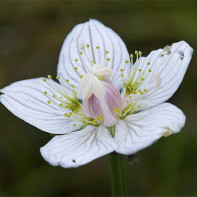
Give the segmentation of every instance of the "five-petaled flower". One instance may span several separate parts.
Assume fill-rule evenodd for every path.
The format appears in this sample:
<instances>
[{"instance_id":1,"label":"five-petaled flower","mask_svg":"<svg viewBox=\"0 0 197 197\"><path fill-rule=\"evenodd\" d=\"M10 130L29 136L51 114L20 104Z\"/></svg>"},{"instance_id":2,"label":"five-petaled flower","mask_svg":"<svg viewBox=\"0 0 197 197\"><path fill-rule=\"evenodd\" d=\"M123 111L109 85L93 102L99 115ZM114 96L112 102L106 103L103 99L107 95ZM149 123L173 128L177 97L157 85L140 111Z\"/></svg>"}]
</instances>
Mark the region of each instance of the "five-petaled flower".
<instances>
[{"instance_id":1,"label":"five-petaled flower","mask_svg":"<svg viewBox=\"0 0 197 197\"><path fill-rule=\"evenodd\" d=\"M129 55L125 45L119 36L111 29L105 26L97 20L90 20L87 22L76 26L71 32L65 40L60 54L56 78L60 83L55 82L50 75L46 78L39 78L21 81L12 84L0 90L3 94L0 97L0 102L6 107L15 115L27 122L44 131L56 135L48 144L41 148L41 153L45 160L55 166L59 165L66 168L79 166L87 163L97 158L114 151L126 155L132 154L150 145L163 136L168 136L171 134L179 132L184 125L185 121L185 117L181 110L169 103L163 103L173 95L181 83L192 56L193 50L186 42L182 41L173 44L164 48L153 51L146 57L142 57L142 51L135 51L134 55Z\"/></svg>"}]
</instances>

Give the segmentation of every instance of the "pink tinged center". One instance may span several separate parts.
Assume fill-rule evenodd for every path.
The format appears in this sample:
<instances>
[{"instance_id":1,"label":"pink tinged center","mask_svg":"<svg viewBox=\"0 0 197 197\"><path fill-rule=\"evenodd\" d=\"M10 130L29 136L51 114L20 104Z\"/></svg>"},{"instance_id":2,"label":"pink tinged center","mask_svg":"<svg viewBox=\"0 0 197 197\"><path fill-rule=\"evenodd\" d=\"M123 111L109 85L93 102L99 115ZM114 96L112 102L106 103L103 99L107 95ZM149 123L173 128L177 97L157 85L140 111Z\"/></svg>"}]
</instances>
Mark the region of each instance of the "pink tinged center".
<instances>
[{"instance_id":1,"label":"pink tinged center","mask_svg":"<svg viewBox=\"0 0 197 197\"><path fill-rule=\"evenodd\" d=\"M104 97L100 98L97 97L93 94L87 99L83 101L83 113L88 117L94 118L95 120L98 116L102 115L103 116L103 120L102 124L105 126L110 127L114 125L117 121L118 117L117 116L115 112L114 114L114 109L118 108L121 109L122 107L122 102L121 97L119 92L109 79L105 78L103 82L102 82L106 89Z\"/></svg>"}]
</instances>

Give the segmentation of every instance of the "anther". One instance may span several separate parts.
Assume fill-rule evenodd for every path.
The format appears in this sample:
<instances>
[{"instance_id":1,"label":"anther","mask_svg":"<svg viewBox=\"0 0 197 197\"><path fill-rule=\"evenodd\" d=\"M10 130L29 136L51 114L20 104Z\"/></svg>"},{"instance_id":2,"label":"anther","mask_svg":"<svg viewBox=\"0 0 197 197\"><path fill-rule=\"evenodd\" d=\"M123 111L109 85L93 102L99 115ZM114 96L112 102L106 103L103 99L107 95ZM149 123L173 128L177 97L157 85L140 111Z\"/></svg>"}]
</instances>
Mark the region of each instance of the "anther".
<instances>
[{"instance_id":1,"label":"anther","mask_svg":"<svg viewBox=\"0 0 197 197\"><path fill-rule=\"evenodd\" d=\"M97 46L96 45L96 49L99 49L101 47Z\"/></svg>"},{"instance_id":2,"label":"anther","mask_svg":"<svg viewBox=\"0 0 197 197\"><path fill-rule=\"evenodd\" d=\"M151 72L153 70L149 69L148 68L148 72Z\"/></svg>"},{"instance_id":3,"label":"anther","mask_svg":"<svg viewBox=\"0 0 197 197\"><path fill-rule=\"evenodd\" d=\"M74 122L73 127L76 127L76 124Z\"/></svg>"},{"instance_id":4,"label":"anther","mask_svg":"<svg viewBox=\"0 0 197 197\"><path fill-rule=\"evenodd\" d=\"M139 54L138 51L135 51L135 55L138 55Z\"/></svg>"},{"instance_id":5,"label":"anther","mask_svg":"<svg viewBox=\"0 0 197 197\"><path fill-rule=\"evenodd\" d=\"M107 61L110 61L110 58L107 58Z\"/></svg>"},{"instance_id":6,"label":"anther","mask_svg":"<svg viewBox=\"0 0 197 197\"><path fill-rule=\"evenodd\" d=\"M52 79L52 76L50 75L46 76L49 78L47 79Z\"/></svg>"},{"instance_id":7,"label":"anther","mask_svg":"<svg viewBox=\"0 0 197 197\"><path fill-rule=\"evenodd\" d=\"M129 60L127 60L124 62L128 64L129 62Z\"/></svg>"},{"instance_id":8,"label":"anther","mask_svg":"<svg viewBox=\"0 0 197 197\"><path fill-rule=\"evenodd\" d=\"M55 95L51 95L54 97L55 99Z\"/></svg>"},{"instance_id":9,"label":"anther","mask_svg":"<svg viewBox=\"0 0 197 197\"><path fill-rule=\"evenodd\" d=\"M66 82L69 83L69 79L66 79Z\"/></svg>"},{"instance_id":10,"label":"anther","mask_svg":"<svg viewBox=\"0 0 197 197\"><path fill-rule=\"evenodd\" d=\"M45 96L47 93L47 91L44 91Z\"/></svg>"},{"instance_id":11,"label":"anther","mask_svg":"<svg viewBox=\"0 0 197 197\"><path fill-rule=\"evenodd\" d=\"M145 89L144 88L144 92L147 92L149 90Z\"/></svg>"},{"instance_id":12,"label":"anther","mask_svg":"<svg viewBox=\"0 0 197 197\"><path fill-rule=\"evenodd\" d=\"M83 75L80 75L81 80L83 77Z\"/></svg>"},{"instance_id":13,"label":"anther","mask_svg":"<svg viewBox=\"0 0 197 197\"><path fill-rule=\"evenodd\" d=\"M144 78L141 78L141 81L144 81Z\"/></svg>"},{"instance_id":14,"label":"anther","mask_svg":"<svg viewBox=\"0 0 197 197\"><path fill-rule=\"evenodd\" d=\"M137 70L140 72L143 70L139 69Z\"/></svg>"},{"instance_id":15,"label":"anther","mask_svg":"<svg viewBox=\"0 0 197 197\"><path fill-rule=\"evenodd\" d=\"M46 82L46 78L43 78L43 81Z\"/></svg>"},{"instance_id":16,"label":"anther","mask_svg":"<svg viewBox=\"0 0 197 197\"><path fill-rule=\"evenodd\" d=\"M147 62L147 65L150 65L150 62Z\"/></svg>"},{"instance_id":17,"label":"anther","mask_svg":"<svg viewBox=\"0 0 197 197\"><path fill-rule=\"evenodd\" d=\"M88 48L91 46L88 44L85 46Z\"/></svg>"},{"instance_id":18,"label":"anther","mask_svg":"<svg viewBox=\"0 0 197 197\"><path fill-rule=\"evenodd\" d=\"M139 56L143 55L142 54L141 50L140 52L139 50Z\"/></svg>"},{"instance_id":19,"label":"anther","mask_svg":"<svg viewBox=\"0 0 197 197\"><path fill-rule=\"evenodd\" d=\"M132 59L133 58L133 54L130 54L130 58Z\"/></svg>"},{"instance_id":20,"label":"anther","mask_svg":"<svg viewBox=\"0 0 197 197\"><path fill-rule=\"evenodd\" d=\"M76 58L75 61L76 62L79 60Z\"/></svg>"},{"instance_id":21,"label":"anther","mask_svg":"<svg viewBox=\"0 0 197 197\"><path fill-rule=\"evenodd\" d=\"M78 67L74 67L74 70L77 71L78 69Z\"/></svg>"},{"instance_id":22,"label":"anther","mask_svg":"<svg viewBox=\"0 0 197 197\"><path fill-rule=\"evenodd\" d=\"M106 54L110 53L108 52L110 51L106 51Z\"/></svg>"},{"instance_id":23,"label":"anther","mask_svg":"<svg viewBox=\"0 0 197 197\"><path fill-rule=\"evenodd\" d=\"M49 100L46 102L49 104L52 102Z\"/></svg>"},{"instance_id":24,"label":"anther","mask_svg":"<svg viewBox=\"0 0 197 197\"><path fill-rule=\"evenodd\" d=\"M80 52L80 55L84 54L82 53L84 52Z\"/></svg>"},{"instance_id":25,"label":"anther","mask_svg":"<svg viewBox=\"0 0 197 197\"><path fill-rule=\"evenodd\" d=\"M56 79L59 80L61 78L58 76L56 76Z\"/></svg>"},{"instance_id":26,"label":"anther","mask_svg":"<svg viewBox=\"0 0 197 197\"><path fill-rule=\"evenodd\" d=\"M137 107L139 110L141 106L139 105L137 105Z\"/></svg>"},{"instance_id":27,"label":"anther","mask_svg":"<svg viewBox=\"0 0 197 197\"><path fill-rule=\"evenodd\" d=\"M125 71L123 70L125 69L120 69L121 72Z\"/></svg>"}]
</instances>

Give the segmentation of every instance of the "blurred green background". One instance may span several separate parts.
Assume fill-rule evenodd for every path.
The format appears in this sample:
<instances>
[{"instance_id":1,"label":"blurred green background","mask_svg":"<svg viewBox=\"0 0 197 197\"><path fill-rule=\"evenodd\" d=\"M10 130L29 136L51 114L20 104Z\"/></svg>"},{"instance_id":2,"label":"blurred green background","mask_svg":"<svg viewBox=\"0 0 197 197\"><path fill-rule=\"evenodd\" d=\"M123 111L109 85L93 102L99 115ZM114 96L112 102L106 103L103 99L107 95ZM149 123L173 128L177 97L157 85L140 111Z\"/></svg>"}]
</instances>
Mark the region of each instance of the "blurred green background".
<instances>
[{"instance_id":1,"label":"blurred green background","mask_svg":"<svg viewBox=\"0 0 197 197\"><path fill-rule=\"evenodd\" d=\"M86 21L90 18L96 18L116 31L126 43L129 51L141 50L145 56L153 49L157 49L181 40L187 41L193 48L197 50L197 1L191 1L0 1L0 88L19 80L44 76L48 74L55 76L59 52L64 39L71 29L77 24ZM74 196L110 196L110 182L108 168L107 156L96 160L90 164L74 169L65 169L58 167L52 167L43 160L39 152L39 148L49 141L51 137L12 115L7 109L0 105L0 196ZM197 57L195 51L190 66L179 89L170 101L183 110L187 117L187 122L181 133L162 139L152 146L138 153L138 161L129 166L126 156L124 162L128 187L128 194L135 196L197 196L197 95Z\"/></svg>"}]
</instances>

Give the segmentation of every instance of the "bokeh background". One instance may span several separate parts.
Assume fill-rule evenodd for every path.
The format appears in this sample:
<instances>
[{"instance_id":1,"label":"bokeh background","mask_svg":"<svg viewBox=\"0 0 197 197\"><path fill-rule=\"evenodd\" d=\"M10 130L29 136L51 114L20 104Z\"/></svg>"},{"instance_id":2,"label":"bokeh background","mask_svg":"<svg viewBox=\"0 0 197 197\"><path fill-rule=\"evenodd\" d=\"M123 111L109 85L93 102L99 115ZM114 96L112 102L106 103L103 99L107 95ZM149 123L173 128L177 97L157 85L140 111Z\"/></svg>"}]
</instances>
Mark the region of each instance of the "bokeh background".
<instances>
[{"instance_id":1,"label":"bokeh background","mask_svg":"<svg viewBox=\"0 0 197 197\"><path fill-rule=\"evenodd\" d=\"M0 88L19 80L49 75L56 76L56 68L59 52L64 39L71 29L77 24L86 21L90 18L96 18L116 31L126 43L129 51L141 50L145 56L152 50L157 49L181 40L187 41L193 48L197 50L197 1L192 1L0 1ZM89 164L75 169L66 169L51 166L43 160L39 152L39 148L49 141L51 137L47 134L33 127L11 114L7 109L0 105L0 196L106 196L110 195L110 184L107 155ZM177 92L169 101L183 110L187 117L186 125L180 133L160 140L152 146L137 153L138 160L131 166L125 156L124 163L128 185L128 194L135 196L197 196L197 76L197 57L195 52L183 82Z\"/></svg>"}]
</instances>

